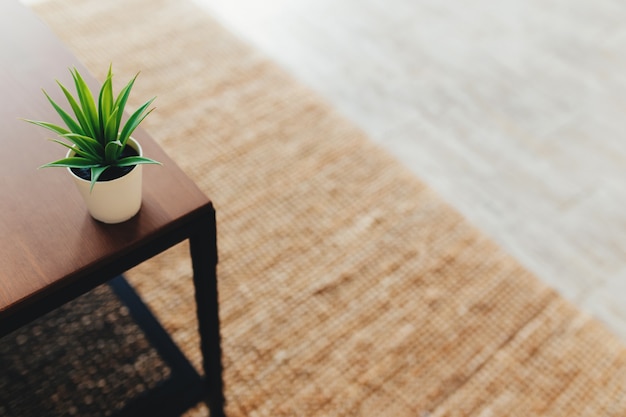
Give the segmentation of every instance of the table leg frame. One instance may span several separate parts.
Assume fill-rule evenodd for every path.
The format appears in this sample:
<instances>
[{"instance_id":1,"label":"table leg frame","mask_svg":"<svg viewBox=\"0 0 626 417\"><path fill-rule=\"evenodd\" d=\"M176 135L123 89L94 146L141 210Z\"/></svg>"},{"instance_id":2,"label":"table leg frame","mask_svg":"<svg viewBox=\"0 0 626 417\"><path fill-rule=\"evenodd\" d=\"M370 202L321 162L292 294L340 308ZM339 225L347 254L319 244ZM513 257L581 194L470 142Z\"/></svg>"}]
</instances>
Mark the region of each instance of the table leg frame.
<instances>
[{"instance_id":1,"label":"table leg frame","mask_svg":"<svg viewBox=\"0 0 626 417\"><path fill-rule=\"evenodd\" d=\"M208 391L208 404L212 417L223 417L225 400L223 392L221 339L220 330L218 292L217 277L216 270L218 261L215 211L212 209L210 214L198 222L198 227L189 238L193 272L197 313L204 373Z\"/></svg>"}]
</instances>

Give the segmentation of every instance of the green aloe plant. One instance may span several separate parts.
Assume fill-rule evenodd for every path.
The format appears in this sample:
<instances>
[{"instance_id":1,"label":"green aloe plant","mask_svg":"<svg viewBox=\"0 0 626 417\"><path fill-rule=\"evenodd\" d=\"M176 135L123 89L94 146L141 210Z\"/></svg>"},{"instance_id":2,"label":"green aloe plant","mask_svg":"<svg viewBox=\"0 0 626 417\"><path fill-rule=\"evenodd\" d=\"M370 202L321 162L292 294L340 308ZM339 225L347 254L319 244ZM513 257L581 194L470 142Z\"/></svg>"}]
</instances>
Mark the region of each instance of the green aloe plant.
<instances>
[{"instance_id":1,"label":"green aloe plant","mask_svg":"<svg viewBox=\"0 0 626 417\"><path fill-rule=\"evenodd\" d=\"M112 66L110 66L107 77L101 88L96 102L88 86L76 68L70 70L74 81L77 97L74 97L64 85L57 81L72 110L74 117L58 105L45 91L42 91L67 127L63 127L52 123L26 119L26 121L53 131L66 140L52 139L50 140L74 151L75 155L45 164L40 167L65 167L90 170L91 189L106 169L114 167L128 167L140 164L161 164L157 161L141 156L124 156L123 152L132 133L149 113L155 108L148 109L155 97L143 104L122 123L125 108L131 90L138 75L134 76L122 90L114 98L112 80Z\"/></svg>"}]
</instances>

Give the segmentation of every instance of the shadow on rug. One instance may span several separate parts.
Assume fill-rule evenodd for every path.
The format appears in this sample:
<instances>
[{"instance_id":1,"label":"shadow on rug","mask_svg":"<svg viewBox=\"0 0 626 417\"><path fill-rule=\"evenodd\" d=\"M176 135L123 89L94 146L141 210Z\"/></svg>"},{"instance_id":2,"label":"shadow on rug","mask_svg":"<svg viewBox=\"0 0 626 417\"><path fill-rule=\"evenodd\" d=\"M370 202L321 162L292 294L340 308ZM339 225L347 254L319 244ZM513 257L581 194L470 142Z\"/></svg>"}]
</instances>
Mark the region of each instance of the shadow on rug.
<instances>
[{"instance_id":1,"label":"shadow on rug","mask_svg":"<svg viewBox=\"0 0 626 417\"><path fill-rule=\"evenodd\" d=\"M139 327L131 318L127 307L122 304L108 286L101 286L22 328L0 339L0 416L106 416L122 409L129 401L156 387L160 382L169 377L171 370L152 347Z\"/></svg>"}]
</instances>

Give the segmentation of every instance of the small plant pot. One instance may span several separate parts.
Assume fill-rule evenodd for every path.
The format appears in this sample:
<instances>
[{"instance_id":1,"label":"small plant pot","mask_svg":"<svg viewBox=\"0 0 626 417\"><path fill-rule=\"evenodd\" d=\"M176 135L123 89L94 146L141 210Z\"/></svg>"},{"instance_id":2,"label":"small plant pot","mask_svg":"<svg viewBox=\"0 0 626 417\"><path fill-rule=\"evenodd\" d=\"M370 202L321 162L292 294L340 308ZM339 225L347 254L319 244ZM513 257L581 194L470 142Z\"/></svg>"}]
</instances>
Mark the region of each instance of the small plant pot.
<instances>
[{"instance_id":1,"label":"small plant pot","mask_svg":"<svg viewBox=\"0 0 626 417\"><path fill-rule=\"evenodd\" d=\"M141 208L142 196L142 164L134 166L129 172L118 178L105 181L96 181L90 192L90 182L74 174L71 169L67 168L86 204L88 211L93 218L99 221L110 224L120 223L128 220L137 214ZM131 137L126 144L137 151L139 156L143 156L142 148L138 142ZM72 156L74 151L70 150L67 156Z\"/></svg>"}]
</instances>

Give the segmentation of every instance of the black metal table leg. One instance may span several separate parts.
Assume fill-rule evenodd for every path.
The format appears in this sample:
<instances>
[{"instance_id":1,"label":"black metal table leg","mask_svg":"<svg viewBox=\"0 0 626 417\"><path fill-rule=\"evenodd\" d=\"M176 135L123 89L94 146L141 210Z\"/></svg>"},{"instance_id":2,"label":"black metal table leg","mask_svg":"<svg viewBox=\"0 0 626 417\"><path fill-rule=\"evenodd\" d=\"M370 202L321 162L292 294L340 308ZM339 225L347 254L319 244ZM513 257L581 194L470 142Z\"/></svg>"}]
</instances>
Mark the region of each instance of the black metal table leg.
<instances>
[{"instance_id":1,"label":"black metal table leg","mask_svg":"<svg viewBox=\"0 0 626 417\"><path fill-rule=\"evenodd\" d=\"M215 211L212 209L199 224L197 228L189 240L194 275L193 280L195 288L195 294L203 360L203 365L208 391L208 404L212 417L224 417L224 402L221 354L221 344L218 295L216 269L218 260L217 249Z\"/></svg>"}]
</instances>

